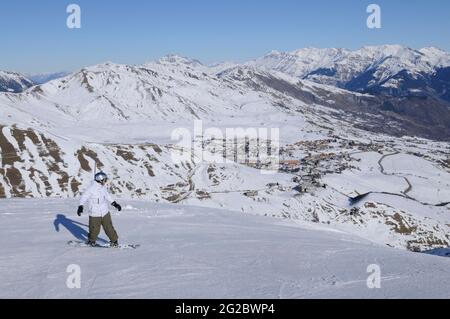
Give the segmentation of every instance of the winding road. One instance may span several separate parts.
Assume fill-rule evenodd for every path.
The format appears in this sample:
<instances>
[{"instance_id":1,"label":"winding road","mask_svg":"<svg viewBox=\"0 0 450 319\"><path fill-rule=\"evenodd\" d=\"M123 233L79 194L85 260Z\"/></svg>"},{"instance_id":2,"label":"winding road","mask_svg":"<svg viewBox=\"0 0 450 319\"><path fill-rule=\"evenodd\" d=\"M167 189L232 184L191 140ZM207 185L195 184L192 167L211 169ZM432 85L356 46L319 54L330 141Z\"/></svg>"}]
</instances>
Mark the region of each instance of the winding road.
<instances>
[{"instance_id":1,"label":"winding road","mask_svg":"<svg viewBox=\"0 0 450 319\"><path fill-rule=\"evenodd\" d=\"M448 202L436 204L425 203L418 200L408 195L413 189L413 186L407 177L401 175L396 173L386 173L385 169L383 165L383 161L388 157L394 156L400 154L400 152L396 151L396 152L388 154L383 155L378 162L379 168L380 166L380 171L383 175L388 176L396 176L404 179L408 185L408 187L403 191L401 191L401 194L398 194L386 192L369 192L372 193L378 193L390 195L400 196L408 199L413 200L423 205L430 206L436 206L441 207L446 206L450 204L450 202Z\"/></svg>"},{"instance_id":2,"label":"winding road","mask_svg":"<svg viewBox=\"0 0 450 319\"><path fill-rule=\"evenodd\" d=\"M383 175L390 176L395 176L403 178L408 185L408 187L403 191L401 191L402 194L411 199L413 199L407 194L410 193L412 191L413 187L408 178L404 176L400 176L399 174L393 173L386 173L383 165L382 162L388 157L394 156L400 154L398 151L393 153L383 155L378 162L379 168L380 166L380 171Z\"/></svg>"}]
</instances>

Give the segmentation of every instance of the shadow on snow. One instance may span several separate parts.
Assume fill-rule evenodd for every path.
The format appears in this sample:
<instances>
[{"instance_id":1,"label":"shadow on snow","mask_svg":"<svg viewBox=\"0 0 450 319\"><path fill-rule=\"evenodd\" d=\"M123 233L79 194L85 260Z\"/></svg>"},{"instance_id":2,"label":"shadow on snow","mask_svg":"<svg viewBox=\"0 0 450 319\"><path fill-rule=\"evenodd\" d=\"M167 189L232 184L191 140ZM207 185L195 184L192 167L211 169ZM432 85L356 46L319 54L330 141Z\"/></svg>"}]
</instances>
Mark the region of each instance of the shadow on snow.
<instances>
[{"instance_id":1,"label":"shadow on snow","mask_svg":"<svg viewBox=\"0 0 450 319\"><path fill-rule=\"evenodd\" d=\"M443 257L450 257L450 248L439 248L435 249L423 252L426 254L438 256Z\"/></svg>"},{"instance_id":2,"label":"shadow on snow","mask_svg":"<svg viewBox=\"0 0 450 319\"><path fill-rule=\"evenodd\" d=\"M84 227L88 228L90 226L78 222L68 218L64 215L62 214L58 214L55 219L53 224L54 224L55 229L58 233L60 230L60 225L67 229L76 239L84 242L88 241L88 232L87 230L82 227ZM105 243L109 242L99 237L98 241Z\"/></svg>"}]
</instances>

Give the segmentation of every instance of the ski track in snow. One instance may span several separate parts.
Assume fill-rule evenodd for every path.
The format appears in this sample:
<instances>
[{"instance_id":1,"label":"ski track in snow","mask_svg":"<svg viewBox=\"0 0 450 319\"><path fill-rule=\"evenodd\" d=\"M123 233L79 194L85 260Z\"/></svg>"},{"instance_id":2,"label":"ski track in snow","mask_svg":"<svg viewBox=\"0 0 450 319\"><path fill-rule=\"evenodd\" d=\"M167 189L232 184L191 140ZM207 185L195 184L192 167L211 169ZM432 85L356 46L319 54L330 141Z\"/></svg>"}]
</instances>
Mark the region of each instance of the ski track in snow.
<instances>
[{"instance_id":1,"label":"ski track in snow","mask_svg":"<svg viewBox=\"0 0 450 319\"><path fill-rule=\"evenodd\" d=\"M135 201L124 203L125 210L112 216L122 243L138 243L142 246L135 250L94 249L70 247L65 243L75 239L67 227L77 227L70 221L57 232L52 225L57 214L64 214L68 220L86 223L86 216L79 218L73 213L77 201L65 199L4 200L1 207L14 214L0 216L0 232L8 244L1 247L0 260L0 298L233 298L407 298L431 297L444 298L450 294L450 259L398 250L376 245L357 237L322 226L309 226L285 220L247 215L223 210ZM81 265L81 289L66 288L67 268L71 263ZM365 271L370 264L378 264L381 268L381 289L368 289L366 283L369 274Z\"/></svg>"}]
</instances>

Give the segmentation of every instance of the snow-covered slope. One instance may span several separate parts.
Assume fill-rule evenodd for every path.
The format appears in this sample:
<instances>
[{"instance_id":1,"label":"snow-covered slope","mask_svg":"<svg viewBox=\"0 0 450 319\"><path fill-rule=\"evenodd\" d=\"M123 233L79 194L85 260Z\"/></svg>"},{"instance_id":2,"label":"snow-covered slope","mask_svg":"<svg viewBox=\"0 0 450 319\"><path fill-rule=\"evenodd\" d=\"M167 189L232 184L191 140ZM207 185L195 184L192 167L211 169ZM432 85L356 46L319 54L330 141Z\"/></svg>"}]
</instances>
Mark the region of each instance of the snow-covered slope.
<instances>
[{"instance_id":1,"label":"snow-covered slope","mask_svg":"<svg viewBox=\"0 0 450 319\"><path fill-rule=\"evenodd\" d=\"M52 120L51 113L56 118L64 118L69 121L96 122L100 119L109 122L140 121L177 121L181 119L211 118L220 113L231 115L236 111L241 100L250 99L255 99L252 92L242 92L237 98L235 92L238 88L231 83L227 83L204 72L202 66L190 61L174 56L169 56L157 62L136 66L107 63L86 68L68 76L33 88L19 96L5 95L0 97L0 101L39 118L45 109L47 119ZM30 104L37 107L30 108Z\"/></svg>"},{"instance_id":2,"label":"snow-covered slope","mask_svg":"<svg viewBox=\"0 0 450 319\"><path fill-rule=\"evenodd\" d=\"M92 126L101 126L105 123L122 123L151 121L152 125L176 123L181 120L190 121L197 119L223 121L248 114L242 107L250 103L258 103L275 112L280 109L277 105L283 94L278 91L278 96L272 96L271 92L256 91L245 82L208 74L204 72L207 67L181 57L169 56L158 61L139 66L122 65L107 63L86 68L66 77L33 88L19 95L5 94L0 96L3 123L21 123L27 121L57 128L75 123L78 127L86 123ZM304 105L309 99L302 101L299 94L296 101L292 101L292 109L298 104Z\"/></svg>"},{"instance_id":3,"label":"snow-covered slope","mask_svg":"<svg viewBox=\"0 0 450 319\"><path fill-rule=\"evenodd\" d=\"M0 92L9 92L16 93L21 92L32 86L33 84L32 80L29 79L18 73L12 72L0 71Z\"/></svg>"},{"instance_id":4,"label":"snow-covered slope","mask_svg":"<svg viewBox=\"0 0 450 319\"><path fill-rule=\"evenodd\" d=\"M65 244L70 240L85 240L87 233L87 216L78 217L73 213L78 203L73 200L50 199L42 200L15 200L3 200L0 211L0 233L4 242L0 249L0 298L226 298L447 298L450 291L450 259L421 254L414 254L372 244L357 237L340 232L330 227L270 218L245 215L237 212L183 205L157 204L144 201L122 201L124 211L112 215L122 243L138 243L142 246L136 250L125 250L74 248ZM69 289L66 283L72 269L67 266L76 264L81 269L81 289ZM380 267L380 289L369 289L367 283L375 268Z\"/></svg>"}]
</instances>

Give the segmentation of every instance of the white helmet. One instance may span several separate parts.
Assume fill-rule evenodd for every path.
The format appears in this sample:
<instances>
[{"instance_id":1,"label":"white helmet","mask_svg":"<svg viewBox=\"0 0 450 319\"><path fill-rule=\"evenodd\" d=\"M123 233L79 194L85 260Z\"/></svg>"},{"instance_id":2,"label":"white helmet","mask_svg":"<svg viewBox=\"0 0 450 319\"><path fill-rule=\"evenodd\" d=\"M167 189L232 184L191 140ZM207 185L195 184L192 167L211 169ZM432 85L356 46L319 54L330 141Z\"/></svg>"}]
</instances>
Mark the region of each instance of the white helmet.
<instances>
[{"instance_id":1,"label":"white helmet","mask_svg":"<svg viewBox=\"0 0 450 319\"><path fill-rule=\"evenodd\" d=\"M105 181L109 178L108 177L105 173L101 172L100 172L96 174L94 180L95 178L95 181L100 183Z\"/></svg>"}]
</instances>

